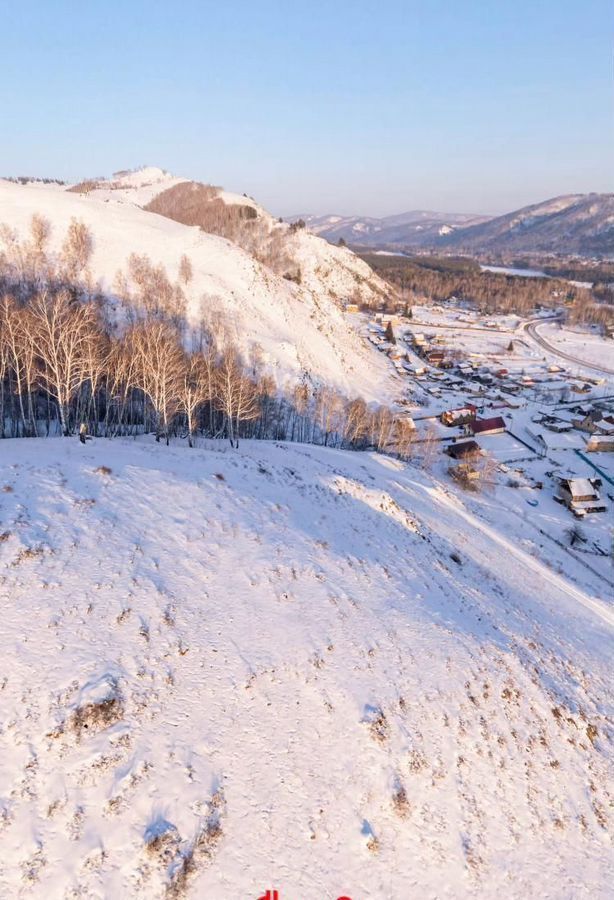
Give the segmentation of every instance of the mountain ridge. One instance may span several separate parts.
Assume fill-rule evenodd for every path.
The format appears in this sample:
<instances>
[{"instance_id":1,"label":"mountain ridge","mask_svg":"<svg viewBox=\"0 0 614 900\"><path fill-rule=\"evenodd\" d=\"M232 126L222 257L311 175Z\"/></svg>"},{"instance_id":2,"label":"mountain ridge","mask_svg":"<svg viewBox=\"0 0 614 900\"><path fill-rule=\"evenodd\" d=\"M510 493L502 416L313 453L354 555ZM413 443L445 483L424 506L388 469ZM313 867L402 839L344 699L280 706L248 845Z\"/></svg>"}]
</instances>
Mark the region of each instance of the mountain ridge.
<instances>
[{"instance_id":1,"label":"mountain ridge","mask_svg":"<svg viewBox=\"0 0 614 900\"><path fill-rule=\"evenodd\" d=\"M576 193L556 196L497 216L475 216L459 213L450 214L417 210L381 218L353 216L345 217L329 215L302 217L310 229L333 242L339 241L362 246L408 248L476 253L537 252L566 255L614 257L614 193Z\"/></svg>"}]
</instances>

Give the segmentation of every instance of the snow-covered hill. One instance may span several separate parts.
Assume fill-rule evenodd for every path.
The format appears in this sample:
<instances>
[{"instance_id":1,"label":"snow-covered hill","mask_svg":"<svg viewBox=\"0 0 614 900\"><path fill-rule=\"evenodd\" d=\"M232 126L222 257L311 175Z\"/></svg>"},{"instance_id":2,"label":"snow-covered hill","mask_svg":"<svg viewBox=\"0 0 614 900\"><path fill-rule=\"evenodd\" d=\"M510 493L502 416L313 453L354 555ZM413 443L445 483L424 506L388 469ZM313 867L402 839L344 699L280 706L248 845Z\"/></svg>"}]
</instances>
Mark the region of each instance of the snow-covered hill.
<instances>
[{"instance_id":1,"label":"snow-covered hill","mask_svg":"<svg viewBox=\"0 0 614 900\"><path fill-rule=\"evenodd\" d=\"M343 302L358 292L363 299L378 302L387 289L364 262L345 249L336 248L306 232L291 232L288 226L277 223L262 208L255 207L270 228L282 229L284 246L301 271L301 285L279 276L233 242L142 209L161 192L185 181L152 168L94 184L84 193L36 183L21 185L0 180L0 224L6 224L25 239L34 212L48 218L52 226L52 247L58 251L72 217L86 223L95 235L91 272L106 293L112 293L117 272L127 270L127 260L131 253L146 254L155 265L162 264L172 279L176 278L182 254L189 256L195 276L187 289L191 318L196 318L202 309L221 314L237 344L246 352L256 345L280 383L307 374L313 381L331 384L350 396L361 395L368 400L386 401L395 393L388 363L354 331L352 320L343 313ZM255 204L250 199L222 192L220 196L227 203Z\"/></svg>"},{"instance_id":2,"label":"snow-covered hill","mask_svg":"<svg viewBox=\"0 0 614 900\"><path fill-rule=\"evenodd\" d=\"M539 557L545 552L511 527L496 497L464 501L418 470L385 457L294 445L246 444L236 453L217 445L197 450L120 441L5 441L0 451L0 594L3 629L0 746L1 897L256 898L275 888L282 900L441 898L602 898L611 897L612 651L614 612L597 581L573 581L555 547L548 566Z\"/></svg>"}]
</instances>

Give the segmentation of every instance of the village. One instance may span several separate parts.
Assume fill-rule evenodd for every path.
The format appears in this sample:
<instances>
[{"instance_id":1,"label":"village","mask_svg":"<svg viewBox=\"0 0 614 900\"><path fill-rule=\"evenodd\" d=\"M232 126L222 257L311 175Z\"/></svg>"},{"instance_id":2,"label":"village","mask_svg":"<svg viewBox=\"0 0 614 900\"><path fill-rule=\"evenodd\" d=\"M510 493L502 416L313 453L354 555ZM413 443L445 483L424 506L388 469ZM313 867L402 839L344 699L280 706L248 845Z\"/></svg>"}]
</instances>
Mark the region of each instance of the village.
<instances>
[{"instance_id":1,"label":"village","mask_svg":"<svg viewBox=\"0 0 614 900\"><path fill-rule=\"evenodd\" d=\"M554 541L566 547L574 556L603 574L608 593L612 588L610 568L612 513L614 506L614 376L606 363L614 361L614 342L606 337L594 341L600 352L593 352L583 367L547 350L533 339L529 324L558 330L561 340L574 340L551 310L538 312L531 321L515 315L484 316L453 301L438 306L414 307L408 315L383 313L361 317L361 332L378 351L387 355L400 385L397 404L415 424L418 440L436 445L439 472L470 491L481 492L484 485L494 487L510 515L549 542Z\"/></svg>"}]
</instances>

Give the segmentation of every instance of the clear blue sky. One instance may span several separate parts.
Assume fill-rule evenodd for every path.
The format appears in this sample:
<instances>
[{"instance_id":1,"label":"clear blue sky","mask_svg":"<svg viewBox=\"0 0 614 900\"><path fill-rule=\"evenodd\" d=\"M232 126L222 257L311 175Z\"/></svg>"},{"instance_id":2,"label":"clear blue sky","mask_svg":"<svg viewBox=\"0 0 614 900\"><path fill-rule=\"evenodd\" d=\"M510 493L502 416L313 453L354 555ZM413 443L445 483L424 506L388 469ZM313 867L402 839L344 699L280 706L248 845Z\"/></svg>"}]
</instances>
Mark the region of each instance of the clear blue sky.
<instances>
[{"instance_id":1,"label":"clear blue sky","mask_svg":"<svg viewBox=\"0 0 614 900\"><path fill-rule=\"evenodd\" d=\"M499 212L564 192L614 191L613 0L360 0L224 0L102 1L92 0L6 0L2 5L0 71L0 174L33 174L75 179L147 163L253 195L277 214L336 212L380 215L420 208L474 212Z\"/></svg>"}]
</instances>

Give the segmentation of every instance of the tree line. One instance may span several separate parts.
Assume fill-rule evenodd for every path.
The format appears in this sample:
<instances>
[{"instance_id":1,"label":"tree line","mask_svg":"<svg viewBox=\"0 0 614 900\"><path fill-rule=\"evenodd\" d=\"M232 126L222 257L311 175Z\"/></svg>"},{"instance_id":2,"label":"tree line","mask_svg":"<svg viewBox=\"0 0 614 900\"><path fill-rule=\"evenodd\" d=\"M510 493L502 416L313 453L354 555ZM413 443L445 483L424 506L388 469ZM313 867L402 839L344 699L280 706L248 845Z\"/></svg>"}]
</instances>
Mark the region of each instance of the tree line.
<instances>
[{"instance_id":1,"label":"tree line","mask_svg":"<svg viewBox=\"0 0 614 900\"><path fill-rule=\"evenodd\" d=\"M113 301L93 284L89 268L93 249L93 236L83 223L72 220L59 253L49 252L51 229L48 221L35 214L25 240L6 227L0 227L0 437L30 437L54 434L72 435L84 423L91 434L109 437L151 433L168 443L172 437L185 437L192 447L198 436L227 439L236 448L241 438L301 441L354 449L375 448L407 458L418 448L413 422L384 406L372 407L359 398L348 399L333 388L313 383L306 374L296 384L278 386L264 367L257 346L246 356L240 353L221 314L205 309L199 320L188 324L186 292L193 276L189 258L178 260L178 278L173 282L164 269L143 256L130 256L126 274L118 273Z\"/></svg>"},{"instance_id":2,"label":"tree line","mask_svg":"<svg viewBox=\"0 0 614 900\"><path fill-rule=\"evenodd\" d=\"M383 278L396 287L403 302L407 305L448 300L452 297L471 303L486 315L498 313L528 316L538 307L567 307L569 319L573 322L593 323L605 327L613 318L610 293L601 285L592 290L574 285L566 281L553 278L525 278L481 271L478 264L471 261L441 258L389 256L361 252L361 257Z\"/></svg>"}]
</instances>

